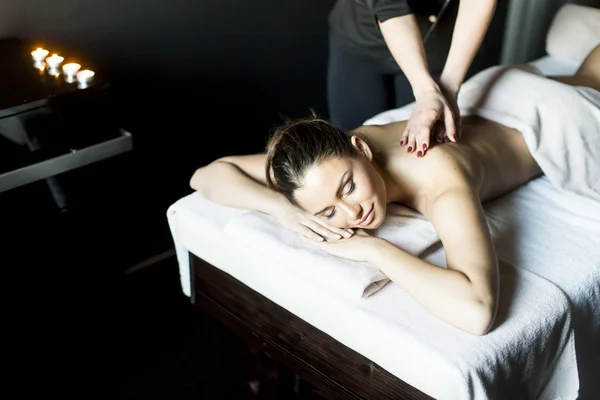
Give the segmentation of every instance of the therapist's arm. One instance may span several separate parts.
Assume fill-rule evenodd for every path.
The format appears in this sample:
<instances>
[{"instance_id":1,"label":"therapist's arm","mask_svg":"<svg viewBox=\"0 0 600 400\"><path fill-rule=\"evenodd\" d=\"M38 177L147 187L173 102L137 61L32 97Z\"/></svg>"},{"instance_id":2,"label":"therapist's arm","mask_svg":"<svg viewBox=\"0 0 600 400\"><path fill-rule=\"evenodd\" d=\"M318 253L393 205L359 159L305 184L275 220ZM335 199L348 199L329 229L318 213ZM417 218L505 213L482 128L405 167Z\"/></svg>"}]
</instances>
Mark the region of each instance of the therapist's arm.
<instances>
[{"instance_id":1,"label":"therapist's arm","mask_svg":"<svg viewBox=\"0 0 600 400\"><path fill-rule=\"evenodd\" d=\"M379 23L380 30L389 49L392 55L410 83L416 98L429 91L438 89L434 80L431 76L429 70L420 31L415 18L414 14L410 14L392 18Z\"/></svg>"},{"instance_id":2,"label":"therapist's arm","mask_svg":"<svg viewBox=\"0 0 600 400\"><path fill-rule=\"evenodd\" d=\"M387 46L395 60L406 76L412 88L415 99L415 105L400 140L400 145L404 146L408 152L422 157L430 146L430 139L432 135L432 129L437 120L441 120L443 129L439 135L434 135L438 140L445 135L450 141L456 141L458 134L456 125L457 119L454 110L458 108L449 102L442 90L430 75L421 34L414 15L410 14L387 19L383 22L379 21L379 27ZM448 99L455 102L455 98Z\"/></svg>"},{"instance_id":3,"label":"therapist's arm","mask_svg":"<svg viewBox=\"0 0 600 400\"><path fill-rule=\"evenodd\" d=\"M458 14L453 33L450 50L442 73L440 79L440 84L451 93L457 94L464 80L468 70L476 54L479 49L487 31L495 10L497 2L496 0L461 0L459 4Z\"/></svg>"}]
</instances>

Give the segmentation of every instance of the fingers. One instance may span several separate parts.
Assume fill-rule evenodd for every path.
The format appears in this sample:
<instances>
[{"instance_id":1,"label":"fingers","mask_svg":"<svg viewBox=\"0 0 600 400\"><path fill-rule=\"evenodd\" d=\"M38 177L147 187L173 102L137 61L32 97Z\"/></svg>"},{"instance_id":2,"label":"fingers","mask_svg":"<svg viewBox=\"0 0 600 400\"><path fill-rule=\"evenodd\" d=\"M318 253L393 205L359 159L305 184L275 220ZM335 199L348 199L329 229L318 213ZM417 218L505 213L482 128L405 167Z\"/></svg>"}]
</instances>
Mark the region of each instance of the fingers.
<instances>
[{"instance_id":1,"label":"fingers","mask_svg":"<svg viewBox=\"0 0 600 400\"><path fill-rule=\"evenodd\" d=\"M404 146L407 145L408 141L409 133L409 125L407 124L404 131L401 136L400 141L400 146Z\"/></svg>"},{"instance_id":2,"label":"fingers","mask_svg":"<svg viewBox=\"0 0 600 400\"><path fill-rule=\"evenodd\" d=\"M325 240L324 238L310 229L306 228L297 233L299 233L302 239L318 242L321 242Z\"/></svg>"},{"instance_id":3,"label":"fingers","mask_svg":"<svg viewBox=\"0 0 600 400\"><path fill-rule=\"evenodd\" d=\"M421 127L415 140L416 145L417 157L423 157L426 151L430 145L430 134L431 132L430 127Z\"/></svg>"},{"instance_id":4,"label":"fingers","mask_svg":"<svg viewBox=\"0 0 600 400\"><path fill-rule=\"evenodd\" d=\"M409 129L409 133L406 146L406 149L408 153L412 153L415 151L416 147L415 135L413 133L413 128Z\"/></svg>"},{"instance_id":5,"label":"fingers","mask_svg":"<svg viewBox=\"0 0 600 400\"><path fill-rule=\"evenodd\" d=\"M438 143L443 143L444 133L444 132L440 123L440 121L436 121L432 129L431 136L430 134L431 140L435 140Z\"/></svg>"},{"instance_id":6,"label":"fingers","mask_svg":"<svg viewBox=\"0 0 600 400\"><path fill-rule=\"evenodd\" d=\"M446 107L444 113L444 119L446 134L450 141L455 142L457 141L456 133L456 129L454 117L450 109Z\"/></svg>"},{"instance_id":7,"label":"fingers","mask_svg":"<svg viewBox=\"0 0 600 400\"><path fill-rule=\"evenodd\" d=\"M456 139L459 141L462 135L462 120L459 116L456 120Z\"/></svg>"},{"instance_id":8,"label":"fingers","mask_svg":"<svg viewBox=\"0 0 600 400\"><path fill-rule=\"evenodd\" d=\"M339 240L343 238L350 238L355 232L351 229L343 229L330 226L326 224L322 221L318 219L314 219L304 225L313 233L318 235L322 239L335 240Z\"/></svg>"}]
</instances>

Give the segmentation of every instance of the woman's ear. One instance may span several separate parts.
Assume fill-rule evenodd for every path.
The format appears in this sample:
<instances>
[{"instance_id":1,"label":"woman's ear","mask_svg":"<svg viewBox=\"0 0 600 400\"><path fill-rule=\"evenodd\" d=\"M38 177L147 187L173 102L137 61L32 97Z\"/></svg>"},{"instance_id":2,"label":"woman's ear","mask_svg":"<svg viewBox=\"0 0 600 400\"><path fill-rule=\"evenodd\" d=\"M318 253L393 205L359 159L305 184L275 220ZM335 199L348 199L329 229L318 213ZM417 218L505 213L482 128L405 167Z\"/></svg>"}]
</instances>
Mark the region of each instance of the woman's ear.
<instances>
[{"instance_id":1,"label":"woman's ear","mask_svg":"<svg viewBox=\"0 0 600 400\"><path fill-rule=\"evenodd\" d=\"M355 135L354 134L351 138L351 142L353 146L357 148L370 162L373 158L373 154L371 149L369 145L364 140L359 137Z\"/></svg>"}]
</instances>

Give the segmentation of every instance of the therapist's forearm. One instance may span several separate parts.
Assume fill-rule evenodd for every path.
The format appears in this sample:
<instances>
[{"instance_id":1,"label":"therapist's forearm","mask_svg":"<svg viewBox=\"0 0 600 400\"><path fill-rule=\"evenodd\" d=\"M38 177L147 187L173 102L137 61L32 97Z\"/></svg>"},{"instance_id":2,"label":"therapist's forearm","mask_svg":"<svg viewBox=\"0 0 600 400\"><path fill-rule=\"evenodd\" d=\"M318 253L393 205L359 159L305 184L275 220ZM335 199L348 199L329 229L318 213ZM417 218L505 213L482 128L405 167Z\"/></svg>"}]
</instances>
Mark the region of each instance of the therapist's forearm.
<instances>
[{"instance_id":1,"label":"therapist's forearm","mask_svg":"<svg viewBox=\"0 0 600 400\"><path fill-rule=\"evenodd\" d=\"M429 71L425 52L420 32L414 15L411 14L389 19L384 22L380 22L379 25L386 44L395 60L406 76L412 87L415 97L424 92L433 89L436 85Z\"/></svg>"},{"instance_id":2,"label":"therapist's forearm","mask_svg":"<svg viewBox=\"0 0 600 400\"><path fill-rule=\"evenodd\" d=\"M453 34L451 45L446 63L440 79L441 84L446 88L457 92L464 80L470 66L485 36L494 13L497 1L495 0L461 0Z\"/></svg>"}]
</instances>

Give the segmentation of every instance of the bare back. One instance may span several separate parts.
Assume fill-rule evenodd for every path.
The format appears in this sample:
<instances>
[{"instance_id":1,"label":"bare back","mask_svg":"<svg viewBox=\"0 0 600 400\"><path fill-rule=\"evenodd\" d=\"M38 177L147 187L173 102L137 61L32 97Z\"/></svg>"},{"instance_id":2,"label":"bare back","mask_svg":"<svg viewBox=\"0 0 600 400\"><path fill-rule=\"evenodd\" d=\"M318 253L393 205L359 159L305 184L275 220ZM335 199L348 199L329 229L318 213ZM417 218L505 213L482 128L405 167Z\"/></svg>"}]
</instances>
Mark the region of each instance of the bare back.
<instances>
[{"instance_id":1,"label":"bare back","mask_svg":"<svg viewBox=\"0 0 600 400\"><path fill-rule=\"evenodd\" d=\"M409 182L414 195L390 199L390 201L399 201L422 212L426 206L426 199L444 191L458 180L466 179L482 203L502 195L543 173L528 150L522 134L517 130L477 116L464 116L462 120L462 136L458 143L432 144L425 157L419 158L406 152L406 148L398 145L406 124L406 120L379 126L363 126L356 129L368 138L375 153L379 156L383 169L403 182ZM574 76L555 76L547 78L570 85L589 87L600 91L600 43L590 52Z\"/></svg>"},{"instance_id":2,"label":"bare back","mask_svg":"<svg viewBox=\"0 0 600 400\"><path fill-rule=\"evenodd\" d=\"M539 175L541 171L530 154L521 133L516 130L476 116L463 117L461 140L457 143L433 144L424 158L418 158L413 154L407 153L406 148L399 145L400 137L404 129L405 121L379 126L364 126L356 130L367 137L384 170L398 177L398 181L414 183L414 196L389 200L402 202L422 212L424 198L431 198L456 181L467 179L475 193L479 196L481 202L487 201L510 191L518 186Z\"/></svg>"}]
</instances>

